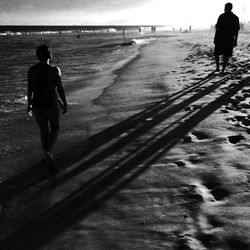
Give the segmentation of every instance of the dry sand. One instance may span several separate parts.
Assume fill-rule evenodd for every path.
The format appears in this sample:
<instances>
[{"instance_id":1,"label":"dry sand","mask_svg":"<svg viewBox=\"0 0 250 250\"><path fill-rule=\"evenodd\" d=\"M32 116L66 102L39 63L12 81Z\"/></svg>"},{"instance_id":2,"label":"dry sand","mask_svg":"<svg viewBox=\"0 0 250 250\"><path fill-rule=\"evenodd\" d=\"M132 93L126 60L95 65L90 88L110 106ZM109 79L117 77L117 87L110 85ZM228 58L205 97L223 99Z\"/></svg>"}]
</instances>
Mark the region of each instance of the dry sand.
<instances>
[{"instance_id":1,"label":"dry sand","mask_svg":"<svg viewBox=\"0 0 250 250\"><path fill-rule=\"evenodd\" d=\"M57 148L57 163L59 170L56 175L51 175L48 169L41 163L18 170L15 158L14 170L7 171L5 180L1 183L0 249L117 249L234 249L241 250L250 249L250 230L249 135L250 121L249 112L250 90L248 73L250 66L241 55L246 55L245 44L239 44L237 60L233 60L227 74L223 75L210 74L214 68L212 53L211 35L193 34L180 34L176 37L159 39L143 48L142 56L131 63L124 72L120 72L119 77L112 86L106 88L102 96L93 102L101 110L92 123L81 126L86 118L77 118L77 123L72 124L80 110L72 110L71 114L63 118L64 126ZM79 139L70 138L70 126L79 132ZM33 148L36 156L38 150ZM154 78L154 82L146 80Z\"/></svg>"}]
</instances>

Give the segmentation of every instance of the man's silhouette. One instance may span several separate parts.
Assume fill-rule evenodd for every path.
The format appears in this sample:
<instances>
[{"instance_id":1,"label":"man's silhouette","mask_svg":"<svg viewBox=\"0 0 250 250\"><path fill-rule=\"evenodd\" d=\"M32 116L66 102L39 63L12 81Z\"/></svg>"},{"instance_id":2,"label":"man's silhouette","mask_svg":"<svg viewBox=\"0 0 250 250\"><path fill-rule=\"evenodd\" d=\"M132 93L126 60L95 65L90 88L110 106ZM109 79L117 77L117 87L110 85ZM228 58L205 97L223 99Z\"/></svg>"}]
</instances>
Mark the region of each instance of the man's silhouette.
<instances>
[{"instance_id":1,"label":"man's silhouette","mask_svg":"<svg viewBox=\"0 0 250 250\"><path fill-rule=\"evenodd\" d=\"M57 92L62 102L62 113L67 113L67 103L65 95L63 86L61 80L61 72L59 68L50 64L51 56L50 46L44 44L37 47L36 54L40 62L31 66L28 71L28 107L27 111L29 112L32 110L40 129L40 136L42 145L46 159L50 163L54 162L54 157L51 152L51 150L57 138L59 129L59 122L60 112L58 99Z\"/></svg>"},{"instance_id":2,"label":"man's silhouette","mask_svg":"<svg viewBox=\"0 0 250 250\"><path fill-rule=\"evenodd\" d=\"M240 28L239 22L239 18L234 14L232 13L232 9L233 7L231 3L227 3L226 5L225 3L225 12L219 16L216 26L216 30L214 40L215 47L214 52L216 64L216 71L220 71L220 55L223 55L223 66L222 71L223 73L225 69L229 59L232 56L233 48L237 46L238 33Z\"/></svg>"}]
</instances>

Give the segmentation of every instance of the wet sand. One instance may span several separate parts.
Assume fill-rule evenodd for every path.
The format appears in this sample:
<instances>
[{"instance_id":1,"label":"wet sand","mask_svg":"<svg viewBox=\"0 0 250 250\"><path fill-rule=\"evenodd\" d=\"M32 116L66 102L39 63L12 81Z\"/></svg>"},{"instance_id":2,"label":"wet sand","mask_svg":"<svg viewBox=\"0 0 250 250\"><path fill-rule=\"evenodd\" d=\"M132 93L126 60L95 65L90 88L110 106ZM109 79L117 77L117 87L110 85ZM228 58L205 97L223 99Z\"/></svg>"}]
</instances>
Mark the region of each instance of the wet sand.
<instances>
[{"instance_id":1,"label":"wet sand","mask_svg":"<svg viewBox=\"0 0 250 250\"><path fill-rule=\"evenodd\" d=\"M237 60L233 60L226 74L211 74L215 67L212 55L212 44L208 43L210 36L192 33L193 34L180 34L176 37L159 39L143 48L142 55L130 63L111 86L106 87L102 95L93 101L90 107L75 107L68 115L63 117L61 136L56 146L58 173L53 175L45 164L36 160L39 155L39 148L35 125L29 125L33 140L23 132L29 142L22 147L23 154L4 161L5 177L1 184L1 203L0 218L1 228L0 243L1 249L39 249L212 249L250 249L249 234L250 229L249 190L249 135L250 117L248 116L250 96L249 75L250 65L243 56L247 53L247 46L241 42L236 52ZM72 130L78 133L78 138L69 136ZM27 127L25 119L19 127ZM13 134L26 130L16 130Z\"/></svg>"}]
</instances>

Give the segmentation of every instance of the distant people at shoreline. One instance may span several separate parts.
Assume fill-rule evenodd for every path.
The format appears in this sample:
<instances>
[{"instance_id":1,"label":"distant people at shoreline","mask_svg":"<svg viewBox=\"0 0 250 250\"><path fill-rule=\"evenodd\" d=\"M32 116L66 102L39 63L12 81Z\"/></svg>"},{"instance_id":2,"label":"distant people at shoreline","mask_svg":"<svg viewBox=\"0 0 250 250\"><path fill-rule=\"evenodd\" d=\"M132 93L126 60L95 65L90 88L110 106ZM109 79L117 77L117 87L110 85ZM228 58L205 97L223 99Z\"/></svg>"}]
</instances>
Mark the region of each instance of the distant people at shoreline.
<instances>
[{"instance_id":1,"label":"distant people at shoreline","mask_svg":"<svg viewBox=\"0 0 250 250\"><path fill-rule=\"evenodd\" d=\"M39 63L31 66L28 71L28 88L27 92L28 100L28 106L27 111L30 115L31 110L33 113L40 130L40 136L41 142L47 162L51 164L54 162L54 157L51 151L54 144L58 136L59 127L60 109L60 105L63 114L67 112L67 103L63 86L61 80L61 72L59 68L50 64L51 57L51 53L49 45L44 44L37 47L36 53ZM61 100L59 104L57 92Z\"/></svg>"},{"instance_id":2,"label":"distant people at shoreline","mask_svg":"<svg viewBox=\"0 0 250 250\"><path fill-rule=\"evenodd\" d=\"M156 27L155 26L151 26L151 33L155 33L156 31Z\"/></svg>"},{"instance_id":3,"label":"distant people at shoreline","mask_svg":"<svg viewBox=\"0 0 250 250\"><path fill-rule=\"evenodd\" d=\"M232 3L227 3L226 5L225 3L224 13L220 15L218 19L215 27L216 29L214 39L215 48L214 49L214 53L216 65L216 71L220 71L220 57L222 54L223 58L223 61L222 72L224 72L230 57L232 56L233 48L237 46L238 33L240 28L239 19L232 11L233 6Z\"/></svg>"},{"instance_id":4,"label":"distant people at shoreline","mask_svg":"<svg viewBox=\"0 0 250 250\"><path fill-rule=\"evenodd\" d=\"M240 30L241 32L245 32L245 23L244 22L240 22Z\"/></svg>"}]
</instances>

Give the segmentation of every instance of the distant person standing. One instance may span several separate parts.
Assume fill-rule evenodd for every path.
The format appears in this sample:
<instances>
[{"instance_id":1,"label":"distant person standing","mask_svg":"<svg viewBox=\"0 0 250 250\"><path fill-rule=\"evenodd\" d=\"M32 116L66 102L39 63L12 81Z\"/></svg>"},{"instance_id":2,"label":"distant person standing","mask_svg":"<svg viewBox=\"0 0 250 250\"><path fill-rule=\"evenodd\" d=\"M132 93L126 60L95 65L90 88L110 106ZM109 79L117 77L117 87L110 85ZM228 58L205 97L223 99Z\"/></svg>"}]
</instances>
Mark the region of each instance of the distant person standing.
<instances>
[{"instance_id":1,"label":"distant person standing","mask_svg":"<svg viewBox=\"0 0 250 250\"><path fill-rule=\"evenodd\" d=\"M61 109L63 114L67 112L67 104L64 91L61 80L61 73L59 68L50 64L51 54L50 47L45 44L37 47L36 54L40 62L30 67L28 71L28 106L27 110L29 114L32 111L35 117L37 123L40 129L40 137L46 160L50 163L54 163L54 157L51 150L57 138L59 129L59 123L60 109L57 94L58 93L61 100Z\"/></svg>"},{"instance_id":2,"label":"distant person standing","mask_svg":"<svg viewBox=\"0 0 250 250\"><path fill-rule=\"evenodd\" d=\"M214 40L215 47L214 52L216 64L216 71L220 71L220 55L223 55L223 66L222 71L223 73L225 69L229 59L232 56L233 48L237 46L238 33L240 28L239 22L239 18L233 13L232 12L233 5L230 3L226 3L225 6L224 13L219 16L217 23L215 27L216 29L215 33Z\"/></svg>"}]
</instances>

